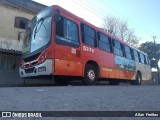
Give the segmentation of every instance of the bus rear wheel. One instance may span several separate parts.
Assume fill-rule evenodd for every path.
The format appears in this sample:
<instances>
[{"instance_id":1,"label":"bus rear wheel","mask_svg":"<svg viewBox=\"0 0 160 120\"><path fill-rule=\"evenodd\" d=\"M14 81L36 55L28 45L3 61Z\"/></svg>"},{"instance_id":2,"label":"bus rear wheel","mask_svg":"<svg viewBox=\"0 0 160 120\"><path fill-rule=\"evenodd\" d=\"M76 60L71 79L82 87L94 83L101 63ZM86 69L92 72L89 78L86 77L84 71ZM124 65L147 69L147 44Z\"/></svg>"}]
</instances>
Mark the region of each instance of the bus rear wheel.
<instances>
[{"instance_id":1,"label":"bus rear wheel","mask_svg":"<svg viewBox=\"0 0 160 120\"><path fill-rule=\"evenodd\" d=\"M98 75L96 68L96 67L91 64L87 64L85 68L85 72L83 82L85 85L92 85L96 84Z\"/></svg>"},{"instance_id":2,"label":"bus rear wheel","mask_svg":"<svg viewBox=\"0 0 160 120\"><path fill-rule=\"evenodd\" d=\"M140 85L142 80L141 74L138 72L136 78L136 80L132 81L131 80L131 85Z\"/></svg>"}]
</instances>

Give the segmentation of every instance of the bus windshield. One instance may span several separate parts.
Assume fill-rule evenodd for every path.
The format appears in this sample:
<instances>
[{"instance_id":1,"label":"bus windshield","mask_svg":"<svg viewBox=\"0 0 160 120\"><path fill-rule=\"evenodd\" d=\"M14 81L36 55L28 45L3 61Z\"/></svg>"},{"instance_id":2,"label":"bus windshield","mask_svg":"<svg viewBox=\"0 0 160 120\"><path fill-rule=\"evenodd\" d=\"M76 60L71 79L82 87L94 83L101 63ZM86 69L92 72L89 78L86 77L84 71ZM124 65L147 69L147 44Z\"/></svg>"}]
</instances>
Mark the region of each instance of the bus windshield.
<instances>
[{"instance_id":1,"label":"bus windshield","mask_svg":"<svg viewBox=\"0 0 160 120\"><path fill-rule=\"evenodd\" d=\"M28 26L28 28L27 28L25 36L24 41L22 52L23 54L27 54L35 51L47 45L49 42L51 38L51 29L52 17L53 9L54 8L50 7L46 9L37 15L33 18Z\"/></svg>"}]
</instances>

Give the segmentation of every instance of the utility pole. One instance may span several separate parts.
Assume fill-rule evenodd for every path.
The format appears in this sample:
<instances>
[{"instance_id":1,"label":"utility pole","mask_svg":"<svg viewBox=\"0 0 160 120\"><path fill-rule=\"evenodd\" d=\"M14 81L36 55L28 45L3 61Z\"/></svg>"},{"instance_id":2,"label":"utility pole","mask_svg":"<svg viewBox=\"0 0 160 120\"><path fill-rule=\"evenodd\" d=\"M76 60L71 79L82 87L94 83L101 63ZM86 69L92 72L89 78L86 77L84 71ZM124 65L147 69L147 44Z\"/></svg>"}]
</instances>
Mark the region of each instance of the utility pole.
<instances>
[{"instance_id":1,"label":"utility pole","mask_svg":"<svg viewBox=\"0 0 160 120\"><path fill-rule=\"evenodd\" d=\"M155 45L156 44L156 40L155 42L156 36L151 36L153 37L153 41Z\"/></svg>"}]
</instances>

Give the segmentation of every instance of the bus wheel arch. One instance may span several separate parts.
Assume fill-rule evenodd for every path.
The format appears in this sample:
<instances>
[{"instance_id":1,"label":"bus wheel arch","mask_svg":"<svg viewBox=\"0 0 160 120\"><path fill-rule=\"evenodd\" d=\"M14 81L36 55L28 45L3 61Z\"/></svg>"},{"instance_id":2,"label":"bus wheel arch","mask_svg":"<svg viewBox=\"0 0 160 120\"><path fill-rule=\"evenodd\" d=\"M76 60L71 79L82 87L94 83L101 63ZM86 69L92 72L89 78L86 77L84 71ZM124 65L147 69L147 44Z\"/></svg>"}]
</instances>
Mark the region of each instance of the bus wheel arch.
<instances>
[{"instance_id":1,"label":"bus wheel arch","mask_svg":"<svg viewBox=\"0 0 160 120\"><path fill-rule=\"evenodd\" d=\"M137 71L136 79L137 81L138 79L138 85L140 85L142 81L142 75L140 71ZM137 77L138 77L139 74L139 81L138 78Z\"/></svg>"},{"instance_id":2,"label":"bus wheel arch","mask_svg":"<svg viewBox=\"0 0 160 120\"><path fill-rule=\"evenodd\" d=\"M100 77L99 66L97 63L97 62L91 60L89 61L85 64L84 71L83 83L86 85L91 85L96 84L98 78Z\"/></svg>"},{"instance_id":3,"label":"bus wheel arch","mask_svg":"<svg viewBox=\"0 0 160 120\"><path fill-rule=\"evenodd\" d=\"M133 85L140 85L142 81L142 75L140 71L138 70L136 74L136 76L135 80L130 83Z\"/></svg>"}]
</instances>

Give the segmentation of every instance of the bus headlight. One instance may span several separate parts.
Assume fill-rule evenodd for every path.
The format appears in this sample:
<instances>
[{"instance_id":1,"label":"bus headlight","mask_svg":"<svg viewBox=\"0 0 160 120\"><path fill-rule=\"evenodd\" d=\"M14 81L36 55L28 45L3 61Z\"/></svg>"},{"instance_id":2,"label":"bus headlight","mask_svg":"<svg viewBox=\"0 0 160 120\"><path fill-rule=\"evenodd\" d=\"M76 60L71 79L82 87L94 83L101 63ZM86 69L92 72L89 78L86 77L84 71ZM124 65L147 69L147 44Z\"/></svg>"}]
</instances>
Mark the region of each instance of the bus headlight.
<instances>
[{"instance_id":1,"label":"bus headlight","mask_svg":"<svg viewBox=\"0 0 160 120\"><path fill-rule=\"evenodd\" d=\"M24 64L26 63L22 60L21 59L20 66L20 67L24 68L26 66Z\"/></svg>"},{"instance_id":2,"label":"bus headlight","mask_svg":"<svg viewBox=\"0 0 160 120\"><path fill-rule=\"evenodd\" d=\"M45 53L45 54L41 56L39 60L40 62L44 62L47 58L47 53Z\"/></svg>"}]
</instances>

